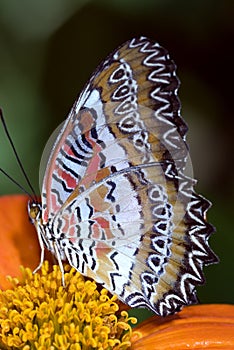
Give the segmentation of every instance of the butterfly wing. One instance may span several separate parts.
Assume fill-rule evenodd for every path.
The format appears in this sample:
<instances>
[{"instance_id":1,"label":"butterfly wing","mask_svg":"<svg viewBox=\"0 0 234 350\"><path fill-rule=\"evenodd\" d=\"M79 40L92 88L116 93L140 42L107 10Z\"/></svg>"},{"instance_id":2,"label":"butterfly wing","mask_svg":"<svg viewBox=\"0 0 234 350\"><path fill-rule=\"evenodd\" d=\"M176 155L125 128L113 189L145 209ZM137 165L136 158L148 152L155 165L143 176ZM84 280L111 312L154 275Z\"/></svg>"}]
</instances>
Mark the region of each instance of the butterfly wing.
<instances>
[{"instance_id":1,"label":"butterfly wing","mask_svg":"<svg viewBox=\"0 0 234 350\"><path fill-rule=\"evenodd\" d=\"M206 242L213 229L206 221L205 216L209 203L193 192L194 181L183 174L187 158L187 145L185 139L187 127L180 115L180 105L177 95L177 91L179 83L175 73L175 66L165 49L144 37L126 42L110 55L98 68L91 78L80 97L75 103L53 148L45 174L42 193L43 219L45 225L50 217L54 234L61 255L65 254L70 264L86 275L102 283L110 290L131 306L146 306L162 316L174 312L184 305L196 300L194 285L203 283L202 268L204 264L214 262L216 258Z\"/></svg>"}]
</instances>

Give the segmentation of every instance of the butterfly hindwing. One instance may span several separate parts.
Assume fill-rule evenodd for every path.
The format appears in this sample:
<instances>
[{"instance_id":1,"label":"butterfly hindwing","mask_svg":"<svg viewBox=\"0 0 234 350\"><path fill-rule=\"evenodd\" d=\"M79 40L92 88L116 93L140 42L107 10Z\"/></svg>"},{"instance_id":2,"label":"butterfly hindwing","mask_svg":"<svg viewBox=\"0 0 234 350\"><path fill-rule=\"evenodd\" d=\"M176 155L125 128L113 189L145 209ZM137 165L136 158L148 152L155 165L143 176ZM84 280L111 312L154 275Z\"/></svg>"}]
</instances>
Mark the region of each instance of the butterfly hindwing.
<instances>
[{"instance_id":1,"label":"butterfly hindwing","mask_svg":"<svg viewBox=\"0 0 234 350\"><path fill-rule=\"evenodd\" d=\"M92 185L85 191L79 195L70 198L54 219L54 225L59 226L61 232L70 232L64 237L58 239L59 248L64 251L69 263L85 275L93 278L104 285L107 289L116 294L125 302L134 307L147 307L159 314L165 315L177 311L181 306L196 301L196 295L193 287L204 282L202 270L203 262L213 258L207 242L203 243L204 232L208 233L211 229L204 219L204 212L207 208L207 202L193 192L193 181L181 174L180 183L178 190L170 185L170 179L163 179L161 165L147 165L143 167L138 167L118 172ZM195 212L198 203L203 204L204 208L199 214Z\"/></svg>"}]
</instances>

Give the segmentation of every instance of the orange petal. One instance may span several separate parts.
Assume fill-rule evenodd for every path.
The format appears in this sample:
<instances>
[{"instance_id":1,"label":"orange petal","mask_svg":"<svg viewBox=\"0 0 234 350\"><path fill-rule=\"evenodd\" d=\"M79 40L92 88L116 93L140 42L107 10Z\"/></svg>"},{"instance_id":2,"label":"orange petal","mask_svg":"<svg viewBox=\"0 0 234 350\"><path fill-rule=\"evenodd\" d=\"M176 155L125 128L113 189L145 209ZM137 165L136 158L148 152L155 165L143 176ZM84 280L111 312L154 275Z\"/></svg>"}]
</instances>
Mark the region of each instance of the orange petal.
<instances>
[{"instance_id":1,"label":"orange petal","mask_svg":"<svg viewBox=\"0 0 234 350\"><path fill-rule=\"evenodd\" d=\"M27 205L29 198L25 195L12 195L8 196L4 196L0 197L0 272L0 288L5 289L9 287L9 283L6 279L6 274L15 277L20 275L20 264L33 269L38 265L40 256L40 250L36 232L34 226L30 223L27 212Z\"/></svg>"},{"instance_id":2,"label":"orange petal","mask_svg":"<svg viewBox=\"0 0 234 350\"><path fill-rule=\"evenodd\" d=\"M154 316L144 322L135 328L132 337L132 349L137 350L143 349L158 350L167 350L171 349L175 350L192 349L234 349L234 305L210 304L212 305L197 305L186 307L180 312L174 315L163 318L164 317Z\"/></svg>"}]
</instances>

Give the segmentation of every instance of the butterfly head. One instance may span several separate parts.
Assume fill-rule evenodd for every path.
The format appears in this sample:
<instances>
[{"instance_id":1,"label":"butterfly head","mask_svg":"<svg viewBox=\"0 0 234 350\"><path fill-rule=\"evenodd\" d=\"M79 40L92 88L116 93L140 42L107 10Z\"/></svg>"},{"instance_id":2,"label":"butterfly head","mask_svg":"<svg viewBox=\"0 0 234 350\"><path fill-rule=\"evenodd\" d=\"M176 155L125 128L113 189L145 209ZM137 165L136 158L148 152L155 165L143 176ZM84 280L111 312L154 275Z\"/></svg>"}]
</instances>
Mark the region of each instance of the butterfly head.
<instances>
[{"instance_id":1,"label":"butterfly head","mask_svg":"<svg viewBox=\"0 0 234 350\"><path fill-rule=\"evenodd\" d=\"M28 213L30 221L34 224L40 220L41 219L42 211L41 204L36 202L33 202L29 201L28 204Z\"/></svg>"}]
</instances>

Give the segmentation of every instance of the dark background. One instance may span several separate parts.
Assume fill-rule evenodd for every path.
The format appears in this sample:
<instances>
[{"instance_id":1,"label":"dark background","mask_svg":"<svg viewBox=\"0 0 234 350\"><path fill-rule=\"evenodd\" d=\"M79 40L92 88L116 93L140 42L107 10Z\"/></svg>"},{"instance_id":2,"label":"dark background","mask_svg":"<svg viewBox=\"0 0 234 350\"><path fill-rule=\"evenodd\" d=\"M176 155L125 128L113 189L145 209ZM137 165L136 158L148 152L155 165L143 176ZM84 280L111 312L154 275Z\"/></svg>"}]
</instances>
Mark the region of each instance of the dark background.
<instances>
[{"instance_id":1,"label":"dark background","mask_svg":"<svg viewBox=\"0 0 234 350\"><path fill-rule=\"evenodd\" d=\"M213 206L208 215L209 219L216 227L217 233L210 238L211 246L220 258L220 264L205 268L207 284L197 290L202 303L234 303L234 278L233 185L233 86L234 6L232 1L205 0L177 1L162 0L100 1L72 1L56 0L33 2L29 0L19 1L1 0L0 5L0 105L3 109L9 129L28 175L37 191L40 157L47 139L56 126L64 120L73 102L92 72L103 58L121 43L135 36L144 35L156 40L169 51L178 68L177 72L182 84L179 93L182 104L182 114L189 126L188 138L195 177L199 180L196 189L212 202ZM1 127L0 130L0 166L26 187ZM0 174L0 194L16 193L21 191Z\"/></svg>"}]
</instances>

